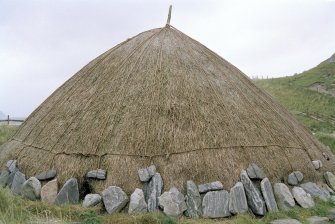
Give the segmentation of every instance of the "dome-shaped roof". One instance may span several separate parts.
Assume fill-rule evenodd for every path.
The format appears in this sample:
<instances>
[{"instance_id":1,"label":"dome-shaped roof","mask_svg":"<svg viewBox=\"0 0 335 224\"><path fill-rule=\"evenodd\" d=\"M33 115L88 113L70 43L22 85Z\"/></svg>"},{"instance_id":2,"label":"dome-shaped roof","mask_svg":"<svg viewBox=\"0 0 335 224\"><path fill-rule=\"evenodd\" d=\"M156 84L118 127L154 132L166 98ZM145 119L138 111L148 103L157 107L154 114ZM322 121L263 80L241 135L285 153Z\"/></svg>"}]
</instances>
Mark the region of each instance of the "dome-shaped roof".
<instances>
[{"instance_id":1,"label":"dome-shaped roof","mask_svg":"<svg viewBox=\"0 0 335 224\"><path fill-rule=\"evenodd\" d=\"M28 117L12 140L2 146L0 157L2 162L8 159L17 159L19 168L28 175L33 175L51 168L57 169L59 178L63 181L72 176L81 178L90 170L100 168L108 170L107 180L95 183L99 190L113 184L122 187L129 192L141 186L136 171L153 163L162 175L167 189L173 186L182 187L189 178L199 183L220 180L227 187L232 186L239 178L239 172L253 162L259 165L272 180L278 180L294 170L303 170L306 178L312 180L321 180L322 174L316 171L310 161L322 159L325 169L335 171L334 156L303 127L298 123L296 119L268 95L257 87L238 69L204 46L168 24L166 27L146 31L114 47L92 61L59 88ZM323 151L331 157L330 162L323 159Z\"/></svg>"}]
</instances>

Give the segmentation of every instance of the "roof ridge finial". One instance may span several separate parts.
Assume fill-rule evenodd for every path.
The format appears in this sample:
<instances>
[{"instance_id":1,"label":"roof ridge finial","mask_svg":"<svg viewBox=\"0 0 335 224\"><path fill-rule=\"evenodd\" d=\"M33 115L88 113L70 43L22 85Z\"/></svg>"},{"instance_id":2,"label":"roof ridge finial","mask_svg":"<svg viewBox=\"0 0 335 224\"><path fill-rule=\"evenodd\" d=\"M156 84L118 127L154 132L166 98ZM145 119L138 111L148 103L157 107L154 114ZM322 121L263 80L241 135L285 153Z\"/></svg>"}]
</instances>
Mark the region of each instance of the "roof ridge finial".
<instances>
[{"instance_id":1,"label":"roof ridge finial","mask_svg":"<svg viewBox=\"0 0 335 224\"><path fill-rule=\"evenodd\" d=\"M172 5L169 6L169 11L166 25L167 27L170 26L171 15L172 9Z\"/></svg>"}]
</instances>

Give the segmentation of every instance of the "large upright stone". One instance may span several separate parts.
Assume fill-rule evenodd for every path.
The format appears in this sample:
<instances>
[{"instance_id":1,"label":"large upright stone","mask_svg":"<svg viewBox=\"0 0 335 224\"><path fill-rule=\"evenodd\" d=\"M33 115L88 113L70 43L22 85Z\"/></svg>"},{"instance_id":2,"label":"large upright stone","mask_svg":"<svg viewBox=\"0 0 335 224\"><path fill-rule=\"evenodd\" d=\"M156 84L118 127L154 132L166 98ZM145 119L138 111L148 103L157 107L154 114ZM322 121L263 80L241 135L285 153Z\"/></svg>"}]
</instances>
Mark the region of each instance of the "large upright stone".
<instances>
[{"instance_id":1,"label":"large upright stone","mask_svg":"<svg viewBox=\"0 0 335 224\"><path fill-rule=\"evenodd\" d=\"M335 178L334 174L328 171L324 173L324 177L326 181L326 182L331 189L335 191Z\"/></svg>"},{"instance_id":2,"label":"large upright stone","mask_svg":"<svg viewBox=\"0 0 335 224\"><path fill-rule=\"evenodd\" d=\"M243 213L248 211L248 207L247 200L244 189L243 185L241 182L237 182L234 187L233 186L230 190L229 207L229 211L233 214L238 214Z\"/></svg>"},{"instance_id":3,"label":"large upright stone","mask_svg":"<svg viewBox=\"0 0 335 224\"><path fill-rule=\"evenodd\" d=\"M110 214L114 213L119 212L125 207L129 200L128 197L124 191L119 187L114 186L110 186L102 192L102 194L103 202L107 212Z\"/></svg>"},{"instance_id":4,"label":"large upright stone","mask_svg":"<svg viewBox=\"0 0 335 224\"><path fill-rule=\"evenodd\" d=\"M291 186L295 186L297 185L303 180L303 176L302 172L298 171L295 171L291 173L288 176L288 184L293 185Z\"/></svg>"},{"instance_id":5,"label":"large upright stone","mask_svg":"<svg viewBox=\"0 0 335 224\"><path fill-rule=\"evenodd\" d=\"M82 205L87 208L90 207L92 207L100 203L102 199L102 197L98 194L87 194L85 197Z\"/></svg>"},{"instance_id":6,"label":"large upright stone","mask_svg":"<svg viewBox=\"0 0 335 224\"><path fill-rule=\"evenodd\" d=\"M222 190L223 190L223 185L220 181L216 181L214 182L202 184L201 183L198 187L200 193L205 193L209 191Z\"/></svg>"},{"instance_id":7,"label":"large upright stone","mask_svg":"<svg viewBox=\"0 0 335 224\"><path fill-rule=\"evenodd\" d=\"M273 191L272 185L271 184L268 178L264 178L261 182L261 189L263 197L265 201L266 207L267 205L267 210L271 212L272 211L278 211L278 209L277 205Z\"/></svg>"},{"instance_id":8,"label":"large upright stone","mask_svg":"<svg viewBox=\"0 0 335 224\"><path fill-rule=\"evenodd\" d=\"M248 204L250 208L253 212L254 214L263 216L266 212L266 209L264 201L260 192L256 186L254 184L249 178L247 172L244 170L242 170L240 176L241 181L244 187L246 193Z\"/></svg>"},{"instance_id":9,"label":"large upright stone","mask_svg":"<svg viewBox=\"0 0 335 224\"><path fill-rule=\"evenodd\" d=\"M283 183L278 183L274 184L274 193L276 200L278 206L280 210L284 210L284 211L294 207L295 206L295 202L293 197L288 187Z\"/></svg>"},{"instance_id":10,"label":"large upright stone","mask_svg":"<svg viewBox=\"0 0 335 224\"><path fill-rule=\"evenodd\" d=\"M185 198L186 198L187 212L186 210L187 216L188 216L192 218L198 218L202 215L202 211L201 198L198 188L193 181L189 180L186 184L186 190L187 190Z\"/></svg>"},{"instance_id":11,"label":"large upright stone","mask_svg":"<svg viewBox=\"0 0 335 224\"><path fill-rule=\"evenodd\" d=\"M222 190L220 191L211 191L206 193L203 199L202 204L203 213L203 217L208 218L217 218L228 217L232 215L229 211L229 193L226 191Z\"/></svg>"},{"instance_id":12,"label":"large upright stone","mask_svg":"<svg viewBox=\"0 0 335 224\"><path fill-rule=\"evenodd\" d=\"M155 212L158 208L158 198L161 194L163 187L163 181L161 177L160 173L155 173L155 174L151 179L149 182L144 185L144 193L148 206L148 211L151 212Z\"/></svg>"},{"instance_id":13,"label":"large upright stone","mask_svg":"<svg viewBox=\"0 0 335 224\"><path fill-rule=\"evenodd\" d=\"M314 200L310 194L306 193L304 189L300 187L293 187L292 192L294 198L299 205L304 208L311 208L315 206Z\"/></svg>"},{"instance_id":14,"label":"large upright stone","mask_svg":"<svg viewBox=\"0 0 335 224\"><path fill-rule=\"evenodd\" d=\"M40 198L41 188L41 184L39 180L35 177L31 177L26 181L24 182L22 187L21 194L24 197L30 200L36 200Z\"/></svg>"},{"instance_id":15,"label":"large upright stone","mask_svg":"<svg viewBox=\"0 0 335 224\"><path fill-rule=\"evenodd\" d=\"M158 199L159 207L161 207L166 215L174 217L178 217L182 215L183 213L187 208L185 201L184 195L178 191L178 189L174 187L172 187L168 192L164 192Z\"/></svg>"},{"instance_id":16,"label":"large upright stone","mask_svg":"<svg viewBox=\"0 0 335 224\"><path fill-rule=\"evenodd\" d=\"M6 167L7 167L9 172L11 173L16 171L16 166L17 160L9 160L8 162L7 160Z\"/></svg>"},{"instance_id":17,"label":"large upright stone","mask_svg":"<svg viewBox=\"0 0 335 224\"><path fill-rule=\"evenodd\" d=\"M11 191L16 194L20 195L21 193L23 183L26 181L25 175L19 171L15 172L12 184L11 185Z\"/></svg>"},{"instance_id":18,"label":"large upright stone","mask_svg":"<svg viewBox=\"0 0 335 224\"><path fill-rule=\"evenodd\" d=\"M2 170L2 171L0 175L0 187L5 187L7 184L9 178L10 172L6 169Z\"/></svg>"},{"instance_id":19,"label":"large upright stone","mask_svg":"<svg viewBox=\"0 0 335 224\"><path fill-rule=\"evenodd\" d=\"M54 204L58 205L77 204L79 201L79 194L78 183L76 178L69 178L71 179L67 180L57 195L55 200Z\"/></svg>"},{"instance_id":20,"label":"large upright stone","mask_svg":"<svg viewBox=\"0 0 335 224\"><path fill-rule=\"evenodd\" d=\"M264 179L266 176L263 170L256 165L255 163L251 163L248 167L246 171L249 177L249 178L254 179Z\"/></svg>"},{"instance_id":21,"label":"large upright stone","mask_svg":"<svg viewBox=\"0 0 335 224\"><path fill-rule=\"evenodd\" d=\"M49 171L45 171L41 173L39 173L39 174L35 176L38 180L42 181L46 180L50 180L54 178L57 174L56 170L47 170Z\"/></svg>"},{"instance_id":22,"label":"large upright stone","mask_svg":"<svg viewBox=\"0 0 335 224\"><path fill-rule=\"evenodd\" d=\"M128 213L130 214L137 213L147 212L147 204L145 201L144 194L142 190L137 188L136 188L134 192L131 195L130 200Z\"/></svg>"},{"instance_id":23,"label":"large upright stone","mask_svg":"<svg viewBox=\"0 0 335 224\"><path fill-rule=\"evenodd\" d=\"M329 192L321 187L320 188L317 184L310 182L302 184L299 186L301 187L314 198L318 198L323 201L328 201L330 198L331 197Z\"/></svg>"},{"instance_id":24,"label":"large upright stone","mask_svg":"<svg viewBox=\"0 0 335 224\"><path fill-rule=\"evenodd\" d=\"M41 198L42 202L53 204L54 203L57 196L58 190L58 186L57 179L53 179L55 180L50 181L44 185L41 189Z\"/></svg>"}]
</instances>

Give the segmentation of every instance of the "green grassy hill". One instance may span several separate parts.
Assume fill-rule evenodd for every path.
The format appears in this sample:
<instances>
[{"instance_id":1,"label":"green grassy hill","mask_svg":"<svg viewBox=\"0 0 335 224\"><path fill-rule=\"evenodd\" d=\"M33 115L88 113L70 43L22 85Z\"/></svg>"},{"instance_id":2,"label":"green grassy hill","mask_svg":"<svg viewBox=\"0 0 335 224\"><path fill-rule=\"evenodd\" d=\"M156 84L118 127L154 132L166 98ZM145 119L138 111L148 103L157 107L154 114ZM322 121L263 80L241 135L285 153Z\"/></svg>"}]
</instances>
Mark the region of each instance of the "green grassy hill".
<instances>
[{"instance_id":1,"label":"green grassy hill","mask_svg":"<svg viewBox=\"0 0 335 224\"><path fill-rule=\"evenodd\" d=\"M257 85L266 91L271 95L297 117L297 119L310 129L313 134L322 142L330 147L335 154L335 53L332 57L321 63L316 67L302 73L289 77L268 79L258 80L254 80Z\"/></svg>"}]
</instances>

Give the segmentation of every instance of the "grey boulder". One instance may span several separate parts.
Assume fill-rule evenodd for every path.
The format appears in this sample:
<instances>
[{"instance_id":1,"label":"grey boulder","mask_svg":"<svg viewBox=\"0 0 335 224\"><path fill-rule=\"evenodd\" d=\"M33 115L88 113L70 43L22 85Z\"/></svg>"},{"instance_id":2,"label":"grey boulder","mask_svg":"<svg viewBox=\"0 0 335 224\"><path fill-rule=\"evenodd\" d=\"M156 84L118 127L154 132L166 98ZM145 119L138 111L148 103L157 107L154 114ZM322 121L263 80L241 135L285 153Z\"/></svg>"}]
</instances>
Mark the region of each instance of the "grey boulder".
<instances>
[{"instance_id":1,"label":"grey boulder","mask_svg":"<svg viewBox=\"0 0 335 224\"><path fill-rule=\"evenodd\" d=\"M324 173L324 177L326 181L326 182L331 189L335 191L335 178L334 174L328 171Z\"/></svg>"},{"instance_id":2,"label":"grey boulder","mask_svg":"<svg viewBox=\"0 0 335 224\"><path fill-rule=\"evenodd\" d=\"M298 171L295 171L291 173L288 176L288 184L293 185L291 186L295 186L297 185L303 180L303 176L302 172Z\"/></svg>"},{"instance_id":3,"label":"grey boulder","mask_svg":"<svg viewBox=\"0 0 335 224\"><path fill-rule=\"evenodd\" d=\"M50 181L44 185L41 189L41 198L42 202L53 204L54 203L57 196L58 190L58 186L57 179L53 179L55 180Z\"/></svg>"},{"instance_id":4,"label":"grey boulder","mask_svg":"<svg viewBox=\"0 0 335 224\"><path fill-rule=\"evenodd\" d=\"M187 190L185 198L186 198L187 211L186 212L187 216L191 217L192 218L198 218L202 215L202 211L201 198L198 188L193 181L189 180L186 184L186 190Z\"/></svg>"},{"instance_id":5,"label":"grey boulder","mask_svg":"<svg viewBox=\"0 0 335 224\"><path fill-rule=\"evenodd\" d=\"M326 190L321 187L320 188L317 184L310 182L302 184L299 186L301 187L314 198L318 198L323 201L328 201L330 198L330 193Z\"/></svg>"},{"instance_id":6,"label":"grey boulder","mask_svg":"<svg viewBox=\"0 0 335 224\"><path fill-rule=\"evenodd\" d=\"M39 180L35 177L31 177L23 183L21 193L22 196L30 200L36 200L40 198L41 190L41 184Z\"/></svg>"},{"instance_id":7,"label":"grey boulder","mask_svg":"<svg viewBox=\"0 0 335 224\"><path fill-rule=\"evenodd\" d=\"M106 178L106 170L98 169L96 170L92 170L87 173L86 177L89 178L101 180L105 180Z\"/></svg>"},{"instance_id":8,"label":"grey boulder","mask_svg":"<svg viewBox=\"0 0 335 224\"><path fill-rule=\"evenodd\" d=\"M214 182L202 184L198 186L198 189L200 193L205 193L209 191L222 190L223 190L223 185L220 181L216 181Z\"/></svg>"},{"instance_id":9,"label":"grey boulder","mask_svg":"<svg viewBox=\"0 0 335 224\"><path fill-rule=\"evenodd\" d=\"M0 187L5 187L7 185L10 173L7 169L6 169L2 170L2 171L0 175Z\"/></svg>"},{"instance_id":10,"label":"grey boulder","mask_svg":"<svg viewBox=\"0 0 335 224\"><path fill-rule=\"evenodd\" d=\"M156 166L152 164L153 165L151 165L147 168L150 178L154 176L156 172Z\"/></svg>"},{"instance_id":11,"label":"grey boulder","mask_svg":"<svg viewBox=\"0 0 335 224\"><path fill-rule=\"evenodd\" d=\"M7 160L6 166L9 172L11 173L16 171L16 166L17 160L9 160L8 162Z\"/></svg>"},{"instance_id":12,"label":"grey boulder","mask_svg":"<svg viewBox=\"0 0 335 224\"><path fill-rule=\"evenodd\" d=\"M328 223L330 224L329 219L330 218L326 217L312 216L314 217L307 218L307 223L310 224L328 224Z\"/></svg>"},{"instance_id":13,"label":"grey boulder","mask_svg":"<svg viewBox=\"0 0 335 224\"><path fill-rule=\"evenodd\" d=\"M148 205L148 210L149 212L153 212L157 210L158 208L158 198L161 194L163 187L163 181L161 177L160 173L155 173L155 174L151 179L150 181L145 183L144 188L144 193L146 201Z\"/></svg>"},{"instance_id":14,"label":"grey boulder","mask_svg":"<svg viewBox=\"0 0 335 224\"><path fill-rule=\"evenodd\" d=\"M46 180L50 180L54 178L57 174L56 170L47 170L49 171L45 171L35 176L38 180L42 181Z\"/></svg>"},{"instance_id":15,"label":"grey boulder","mask_svg":"<svg viewBox=\"0 0 335 224\"><path fill-rule=\"evenodd\" d=\"M243 213L248 211L248 207L247 200L244 189L243 185L241 182L237 182L234 187L233 186L230 190L229 205L229 211L233 214L238 214Z\"/></svg>"},{"instance_id":16,"label":"grey boulder","mask_svg":"<svg viewBox=\"0 0 335 224\"><path fill-rule=\"evenodd\" d=\"M299 205L304 208L311 208L315 206L314 200L310 194L306 193L304 189L300 187L293 187L292 192L294 198Z\"/></svg>"},{"instance_id":17,"label":"grey boulder","mask_svg":"<svg viewBox=\"0 0 335 224\"><path fill-rule=\"evenodd\" d=\"M139 177L141 182L147 182L150 178L150 176L148 170L145 168L141 168L143 169L139 169L138 172Z\"/></svg>"},{"instance_id":18,"label":"grey boulder","mask_svg":"<svg viewBox=\"0 0 335 224\"><path fill-rule=\"evenodd\" d=\"M318 170L322 167L322 162L319 160L316 160L312 161L312 163L315 169Z\"/></svg>"},{"instance_id":19,"label":"grey boulder","mask_svg":"<svg viewBox=\"0 0 335 224\"><path fill-rule=\"evenodd\" d=\"M263 216L266 212L266 209L264 201L260 192L256 186L254 184L249 178L247 172L244 170L242 170L240 176L241 181L244 187L247 198L247 201L250 208L254 214Z\"/></svg>"},{"instance_id":20,"label":"grey boulder","mask_svg":"<svg viewBox=\"0 0 335 224\"><path fill-rule=\"evenodd\" d=\"M276 200L278 206L280 210L284 210L284 211L294 207L295 206L295 202L293 197L288 187L283 183L278 183L274 184L274 193Z\"/></svg>"},{"instance_id":21,"label":"grey boulder","mask_svg":"<svg viewBox=\"0 0 335 224\"><path fill-rule=\"evenodd\" d=\"M302 223L295 219L279 219L277 220L271 221L270 224L300 224Z\"/></svg>"},{"instance_id":22,"label":"grey boulder","mask_svg":"<svg viewBox=\"0 0 335 224\"><path fill-rule=\"evenodd\" d=\"M58 205L77 204L79 201L79 194L78 183L76 178L69 178L71 179L67 180L57 195L56 198L54 202L54 204Z\"/></svg>"},{"instance_id":23,"label":"grey boulder","mask_svg":"<svg viewBox=\"0 0 335 224\"><path fill-rule=\"evenodd\" d=\"M268 211L278 211L278 208L273 191L272 185L271 184L268 178L264 178L261 182L261 191Z\"/></svg>"},{"instance_id":24,"label":"grey boulder","mask_svg":"<svg viewBox=\"0 0 335 224\"><path fill-rule=\"evenodd\" d=\"M102 199L102 197L98 194L87 194L84 199L82 206L87 208L88 207L92 207L100 203Z\"/></svg>"},{"instance_id":25,"label":"grey boulder","mask_svg":"<svg viewBox=\"0 0 335 224\"><path fill-rule=\"evenodd\" d=\"M173 187L167 192L164 192L158 199L159 207L161 207L166 215L174 217L178 217L182 215L183 213L187 208L183 194L179 192L177 188Z\"/></svg>"},{"instance_id":26,"label":"grey boulder","mask_svg":"<svg viewBox=\"0 0 335 224\"><path fill-rule=\"evenodd\" d=\"M217 218L228 217L232 215L229 211L229 193L226 191L222 190L220 191L211 191L206 193L203 199L202 203L203 217L208 218Z\"/></svg>"},{"instance_id":27,"label":"grey boulder","mask_svg":"<svg viewBox=\"0 0 335 224\"><path fill-rule=\"evenodd\" d=\"M21 193L23 183L26 181L25 175L19 171L15 172L13 180L11 186L11 191L16 194L20 195Z\"/></svg>"},{"instance_id":28,"label":"grey boulder","mask_svg":"<svg viewBox=\"0 0 335 224\"><path fill-rule=\"evenodd\" d=\"M129 200L128 197L124 191L119 187L114 186L110 186L102 192L102 197L103 201L106 211L110 214L114 213L119 212L125 207Z\"/></svg>"},{"instance_id":29,"label":"grey boulder","mask_svg":"<svg viewBox=\"0 0 335 224\"><path fill-rule=\"evenodd\" d=\"M264 179L266 176L263 170L256 165L255 163L251 163L248 167L246 171L249 177L249 178L254 179Z\"/></svg>"},{"instance_id":30,"label":"grey boulder","mask_svg":"<svg viewBox=\"0 0 335 224\"><path fill-rule=\"evenodd\" d=\"M134 192L131 194L129 206L128 212L129 214L138 213L147 212L147 204L145 200L143 191L140 189L136 188Z\"/></svg>"}]
</instances>

